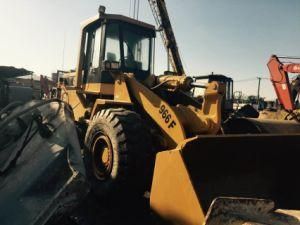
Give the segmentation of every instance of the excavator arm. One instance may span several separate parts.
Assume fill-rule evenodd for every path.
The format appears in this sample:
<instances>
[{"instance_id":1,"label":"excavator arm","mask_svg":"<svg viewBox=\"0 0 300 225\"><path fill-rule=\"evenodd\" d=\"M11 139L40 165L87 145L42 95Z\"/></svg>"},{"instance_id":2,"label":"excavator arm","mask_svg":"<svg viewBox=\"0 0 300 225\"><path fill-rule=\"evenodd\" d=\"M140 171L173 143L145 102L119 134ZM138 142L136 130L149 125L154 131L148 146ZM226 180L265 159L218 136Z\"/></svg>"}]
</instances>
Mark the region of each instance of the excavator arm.
<instances>
[{"instance_id":1,"label":"excavator arm","mask_svg":"<svg viewBox=\"0 0 300 225\"><path fill-rule=\"evenodd\" d=\"M273 84L277 97L279 101L283 106L285 110L291 111L295 109L294 99L293 97L292 90L295 89L298 82L292 82L292 86L289 80L288 73L300 73L300 64L294 63L285 64L279 60L280 57L275 56L277 55L272 55L267 65L269 69L270 74L270 78Z\"/></svg>"},{"instance_id":2,"label":"excavator arm","mask_svg":"<svg viewBox=\"0 0 300 225\"><path fill-rule=\"evenodd\" d=\"M290 73L300 73L300 64L294 63L290 63L292 64L286 64L282 66L282 69L287 72Z\"/></svg>"}]
</instances>

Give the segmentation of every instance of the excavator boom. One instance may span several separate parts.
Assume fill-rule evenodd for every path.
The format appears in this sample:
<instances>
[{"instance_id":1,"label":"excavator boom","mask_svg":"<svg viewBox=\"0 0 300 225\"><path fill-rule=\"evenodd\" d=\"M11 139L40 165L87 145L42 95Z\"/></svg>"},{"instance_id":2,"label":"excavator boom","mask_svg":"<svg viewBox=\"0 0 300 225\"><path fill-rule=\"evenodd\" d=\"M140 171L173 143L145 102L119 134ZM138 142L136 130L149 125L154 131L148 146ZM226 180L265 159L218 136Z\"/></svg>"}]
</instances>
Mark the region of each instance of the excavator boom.
<instances>
[{"instance_id":1,"label":"excavator boom","mask_svg":"<svg viewBox=\"0 0 300 225\"><path fill-rule=\"evenodd\" d=\"M272 55L267 65L269 69L270 74L270 78L273 84L277 97L279 101L283 106L285 110L290 111L294 110L295 106L293 97L292 92L293 87L291 85L289 80L288 73L300 73L300 64L295 63L287 64L282 63L276 55Z\"/></svg>"}]
</instances>

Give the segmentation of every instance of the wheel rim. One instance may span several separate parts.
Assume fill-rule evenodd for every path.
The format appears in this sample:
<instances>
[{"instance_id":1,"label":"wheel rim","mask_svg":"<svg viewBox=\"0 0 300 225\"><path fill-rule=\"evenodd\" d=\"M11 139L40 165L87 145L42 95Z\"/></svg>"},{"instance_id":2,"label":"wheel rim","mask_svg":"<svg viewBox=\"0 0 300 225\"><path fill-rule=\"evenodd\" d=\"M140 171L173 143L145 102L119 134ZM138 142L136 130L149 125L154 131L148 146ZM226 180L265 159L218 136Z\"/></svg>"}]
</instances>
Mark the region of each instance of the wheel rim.
<instances>
[{"instance_id":1,"label":"wheel rim","mask_svg":"<svg viewBox=\"0 0 300 225\"><path fill-rule=\"evenodd\" d=\"M105 180L109 178L112 170L113 160L113 151L112 146L110 140L106 135L100 134L100 135L96 137L93 143L92 148L92 157L93 171L96 178L100 180Z\"/></svg>"}]
</instances>

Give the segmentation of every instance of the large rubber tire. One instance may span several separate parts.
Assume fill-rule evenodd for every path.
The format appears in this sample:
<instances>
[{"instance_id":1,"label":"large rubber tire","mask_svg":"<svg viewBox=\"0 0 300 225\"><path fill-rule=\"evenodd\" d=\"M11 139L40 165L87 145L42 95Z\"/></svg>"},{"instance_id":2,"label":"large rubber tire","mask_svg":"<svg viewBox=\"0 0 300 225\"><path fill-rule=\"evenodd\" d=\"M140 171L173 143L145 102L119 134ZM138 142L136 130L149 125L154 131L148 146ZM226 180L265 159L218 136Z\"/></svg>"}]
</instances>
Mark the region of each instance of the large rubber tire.
<instances>
[{"instance_id":1,"label":"large rubber tire","mask_svg":"<svg viewBox=\"0 0 300 225\"><path fill-rule=\"evenodd\" d=\"M121 108L110 108L99 111L93 118L87 130L85 140L85 152L84 156L87 171L87 175L90 181L93 191L98 197L111 199L113 196L119 198L120 195L142 194L147 188L151 179L152 167L154 159L152 152L150 135L138 113Z\"/></svg>"}]
</instances>

